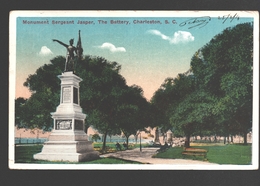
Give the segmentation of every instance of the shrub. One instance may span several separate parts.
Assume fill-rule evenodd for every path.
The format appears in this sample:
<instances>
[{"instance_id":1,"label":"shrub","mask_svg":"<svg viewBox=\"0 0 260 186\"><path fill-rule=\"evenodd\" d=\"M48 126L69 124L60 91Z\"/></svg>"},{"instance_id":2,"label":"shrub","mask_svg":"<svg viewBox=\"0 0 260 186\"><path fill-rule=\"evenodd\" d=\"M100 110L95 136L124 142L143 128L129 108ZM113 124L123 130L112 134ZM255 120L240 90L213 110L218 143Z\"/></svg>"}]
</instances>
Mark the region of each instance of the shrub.
<instances>
[{"instance_id":1,"label":"shrub","mask_svg":"<svg viewBox=\"0 0 260 186\"><path fill-rule=\"evenodd\" d=\"M96 141L101 139L99 135L98 134L94 134L92 137L92 141L98 142Z\"/></svg>"}]
</instances>

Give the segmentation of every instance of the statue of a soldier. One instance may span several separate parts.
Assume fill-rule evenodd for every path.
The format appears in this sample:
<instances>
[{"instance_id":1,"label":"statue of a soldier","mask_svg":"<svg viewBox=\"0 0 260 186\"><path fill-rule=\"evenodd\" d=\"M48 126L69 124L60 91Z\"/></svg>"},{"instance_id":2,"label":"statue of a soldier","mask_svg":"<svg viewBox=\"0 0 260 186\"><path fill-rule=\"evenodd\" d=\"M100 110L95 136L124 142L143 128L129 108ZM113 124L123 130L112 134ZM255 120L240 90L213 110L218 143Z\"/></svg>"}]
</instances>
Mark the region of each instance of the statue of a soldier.
<instances>
[{"instance_id":1,"label":"statue of a soldier","mask_svg":"<svg viewBox=\"0 0 260 186\"><path fill-rule=\"evenodd\" d=\"M77 46L77 48L73 46L74 40L74 39L69 40L69 42L70 44L68 45L56 39L53 39L54 43L55 41L67 48L67 50L65 66L64 72L70 71L74 71L74 62L75 64L74 57L75 57L74 53L75 51L75 54L79 57L77 58L81 59L83 50L81 45L80 30L79 33L79 38Z\"/></svg>"}]
</instances>

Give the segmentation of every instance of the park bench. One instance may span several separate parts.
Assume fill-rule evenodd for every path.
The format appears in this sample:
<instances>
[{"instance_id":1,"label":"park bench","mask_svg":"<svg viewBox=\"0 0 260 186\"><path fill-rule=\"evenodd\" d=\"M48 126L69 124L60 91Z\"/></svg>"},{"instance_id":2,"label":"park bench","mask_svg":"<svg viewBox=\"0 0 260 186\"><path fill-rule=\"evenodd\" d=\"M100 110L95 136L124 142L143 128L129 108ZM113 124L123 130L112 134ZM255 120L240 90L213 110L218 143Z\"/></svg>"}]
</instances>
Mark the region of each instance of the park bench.
<instances>
[{"instance_id":1,"label":"park bench","mask_svg":"<svg viewBox=\"0 0 260 186\"><path fill-rule=\"evenodd\" d=\"M198 156L204 156L202 157L206 158L207 154L208 151L206 149L192 148L184 148L183 152L182 153L183 156L189 155L190 156L195 156L193 157Z\"/></svg>"}]
</instances>

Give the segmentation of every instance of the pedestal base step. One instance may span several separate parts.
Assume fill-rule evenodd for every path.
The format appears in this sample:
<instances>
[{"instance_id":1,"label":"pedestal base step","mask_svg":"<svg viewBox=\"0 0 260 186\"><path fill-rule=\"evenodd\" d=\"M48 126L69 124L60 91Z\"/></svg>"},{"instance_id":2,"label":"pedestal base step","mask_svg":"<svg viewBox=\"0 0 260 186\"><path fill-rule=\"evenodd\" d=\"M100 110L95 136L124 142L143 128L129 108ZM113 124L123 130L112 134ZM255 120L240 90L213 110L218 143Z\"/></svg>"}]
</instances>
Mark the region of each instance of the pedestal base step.
<instances>
[{"instance_id":1,"label":"pedestal base step","mask_svg":"<svg viewBox=\"0 0 260 186\"><path fill-rule=\"evenodd\" d=\"M45 142L43 147L41 153L39 153L34 155L34 159L40 160L55 161L63 161L78 162L91 160L98 159L100 154L96 151L95 151L92 145L92 142L86 141L47 141L49 142Z\"/></svg>"},{"instance_id":2,"label":"pedestal base step","mask_svg":"<svg viewBox=\"0 0 260 186\"><path fill-rule=\"evenodd\" d=\"M68 162L66 161L73 162L78 162L89 161L97 159L99 159L99 153L95 151L91 151L93 152L79 153L42 153L44 152L40 153L34 155L34 159L40 160L53 161L57 161Z\"/></svg>"}]
</instances>

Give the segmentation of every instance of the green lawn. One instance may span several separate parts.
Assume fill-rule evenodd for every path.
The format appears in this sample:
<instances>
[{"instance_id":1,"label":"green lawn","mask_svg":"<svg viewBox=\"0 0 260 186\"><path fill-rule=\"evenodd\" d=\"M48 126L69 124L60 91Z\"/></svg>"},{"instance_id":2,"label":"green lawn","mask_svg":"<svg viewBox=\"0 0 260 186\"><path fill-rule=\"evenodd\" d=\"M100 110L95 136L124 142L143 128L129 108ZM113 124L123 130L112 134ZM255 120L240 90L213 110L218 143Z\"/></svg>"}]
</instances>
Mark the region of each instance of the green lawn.
<instances>
[{"instance_id":1,"label":"green lawn","mask_svg":"<svg viewBox=\"0 0 260 186\"><path fill-rule=\"evenodd\" d=\"M233 145L229 145L203 146L191 146L194 148L200 148L208 150L207 157L207 161L212 162L210 163L225 164L243 165L247 165L251 164L252 153L251 149L251 145L232 144ZM156 158L161 158L180 159L184 159L182 158L191 159L202 160L203 162L204 158L202 157L197 157L189 156L183 157L181 153L183 151L183 147L176 147L168 149L166 152L159 153L154 156Z\"/></svg>"},{"instance_id":2,"label":"green lawn","mask_svg":"<svg viewBox=\"0 0 260 186\"><path fill-rule=\"evenodd\" d=\"M33 159L33 155L37 153L41 152L42 146L43 145L32 145L30 146L16 146L15 149L15 162L18 163L36 163L36 160Z\"/></svg>"},{"instance_id":3,"label":"green lawn","mask_svg":"<svg viewBox=\"0 0 260 186\"><path fill-rule=\"evenodd\" d=\"M41 152L43 145L33 145L29 146L16 146L15 149L15 163L27 163L46 164L142 164L138 162L124 160L113 158L102 158L92 161L75 163L71 162L65 162L49 161L45 161L37 160L33 159L33 155L37 153Z\"/></svg>"},{"instance_id":4,"label":"green lawn","mask_svg":"<svg viewBox=\"0 0 260 186\"><path fill-rule=\"evenodd\" d=\"M231 144L233 145L215 145L211 144L208 146L193 146L191 147L198 148L208 149L207 157L207 161L214 163L221 164L247 165L250 165L252 156L251 145ZM34 160L33 157L34 154L41 152L42 145L34 145L30 146L15 146L15 163L30 163L51 164L55 164L59 163L66 164L75 164L70 162L56 162L44 161ZM182 155L183 147L176 147L168 149L166 152L159 153L154 156L154 158L182 159L184 158L189 159L194 159L204 161L204 157L199 157L193 158L195 157L189 156L183 157ZM141 163L130 161L113 158L102 158L93 161L85 162L80 162L76 164L139 164ZM110 147L112 148L113 143ZM94 143L94 147L96 146Z\"/></svg>"}]
</instances>

